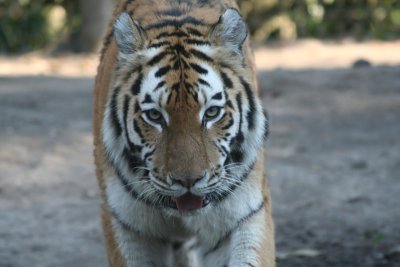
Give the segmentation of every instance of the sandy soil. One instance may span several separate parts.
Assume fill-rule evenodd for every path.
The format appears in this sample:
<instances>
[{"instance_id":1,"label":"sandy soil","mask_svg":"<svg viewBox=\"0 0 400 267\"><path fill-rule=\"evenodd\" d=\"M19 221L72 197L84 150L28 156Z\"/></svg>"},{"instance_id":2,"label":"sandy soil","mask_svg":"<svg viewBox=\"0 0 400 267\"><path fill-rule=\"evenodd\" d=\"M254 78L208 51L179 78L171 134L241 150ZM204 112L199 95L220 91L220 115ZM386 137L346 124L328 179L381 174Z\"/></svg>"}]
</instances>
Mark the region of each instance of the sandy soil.
<instances>
[{"instance_id":1,"label":"sandy soil","mask_svg":"<svg viewBox=\"0 0 400 267\"><path fill-rule=\"evenodd\" d=\"M327 44L308 41L281 47L263 48L257 52L262 99L269 112L271 120L271 135L266 145L267 157L266 164L272 189L279 267L316 266L353 267L400 266L400 210L398 206L400 191L400 63L399 42L357 44L353 43ZM96 64L96 56L75 57L71 56L48 60L35 54L16 58L0 58L0 267L107 266L99 217L99 198L92 159L91 116L93 74ZM353 61L361 58L368 60L372 66L352 68Z\"/></svg>"}]
</instances>

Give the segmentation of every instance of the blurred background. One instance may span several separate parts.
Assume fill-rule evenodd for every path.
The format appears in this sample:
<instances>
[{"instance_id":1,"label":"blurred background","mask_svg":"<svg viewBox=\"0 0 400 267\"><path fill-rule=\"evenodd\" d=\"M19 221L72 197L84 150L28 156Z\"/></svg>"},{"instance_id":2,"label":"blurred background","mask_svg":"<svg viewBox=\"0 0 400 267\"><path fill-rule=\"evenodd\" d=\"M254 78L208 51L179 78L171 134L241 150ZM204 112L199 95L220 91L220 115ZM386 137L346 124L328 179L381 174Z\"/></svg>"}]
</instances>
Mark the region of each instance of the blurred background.
<instances>
[{"instance_id":1,"label":"blurred background","mask_svg":"<svg viewBox=\"0 0 400 267\"><path fill-rule=\"evenodd\" d=\"M400 188L400 0L239 0L240 9L249 26L254 46L261 100L270 114L271 133L266 145L266 170L270 181L276 233L278 267L400 267L400 211L398 207ZM92 114L92 89L103 32L108 23L117 0L0 0L0 267L107 266L100 221L100 199L94 171L91 122Z\"/></svg>"},{"instance_id":2,"label":"blurred background","mask_svg":"<svg viewBox=\"0 0 400 267\"><path fill-rule=\"evenodd\" d=\"M400 2L395 0L239 0L239 5L243 15L247 22L255 42L260 43L273 40L295 40L299 38L313 38L332 39L350 37L358 41L371 39L390 40L398 38L400 31ZM110 19L110 12L118 1L113 0L0 0L0 52L5 54L27 52L48 47L57 50L66 50L74 52L88 52L95 51L103 29Z\"/></svg>"}]
</instances>

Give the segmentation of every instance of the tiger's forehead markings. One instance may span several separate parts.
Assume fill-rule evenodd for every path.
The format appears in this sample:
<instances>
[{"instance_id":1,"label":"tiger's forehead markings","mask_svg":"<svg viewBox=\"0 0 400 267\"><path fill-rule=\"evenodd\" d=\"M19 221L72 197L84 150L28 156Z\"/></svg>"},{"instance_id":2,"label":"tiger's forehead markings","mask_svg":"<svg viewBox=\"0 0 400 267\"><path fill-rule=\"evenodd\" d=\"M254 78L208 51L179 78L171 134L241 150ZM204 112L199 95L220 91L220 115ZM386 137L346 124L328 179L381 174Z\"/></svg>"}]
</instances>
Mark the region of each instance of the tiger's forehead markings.
<instances>
[{"instance_id":1,"label":"tiger's forehead markings","mask_svg":"<svg viewBox=\"0 0 400 267\"><path fill-rule=\"evenodd\" d=\"M190 33L192 35L197 36L201 36L199 37L203 36L203 32L202 34L199 30L189 26L186 28L189 34Z\"/></svg>"},{"instance_id":2,"label":"tiger's forehead markings","mask_svg":"<svg viewBox=\"0 0 400 267\"><path fill-rule=\"evenodd\" d=\"M162 78L156 75L160 68L156 66L150 69L148 73L145 77L142 82L142 85L140 97L140 101L144 107L145 106L147 105L151 107L155 105L155 102L158 102L162 94L162 90L154 90L163 88L165 83L164 82ZM152 100L151 102L148 100Z\"/></svg>"},{"instance_id":3,"label":"tiger's forehead markings","mask_svg":"<svg viewBox=\"0 0 400 267\"><path fill-rule=\"evenodd\" d=\"M166 16L177 17L181 16L185 14L181 9L177 8L170 8L172 9L168 9L163 11L157 12L161 15Z\"/></svg>"},{"instance_id":4,"label":"tiger's forehead markings","mask_svg":"<svg viewBox=\"0 0 400 267\"><path fill-rule=\"evenodd\" d=\"M193 25L208 25L205 23L200 19L195 18L191 16L187 16L181 19L165 19L153 24L147 25L144 30L150 30L164 28L169 26L173 26L174 28L178 29L188 24Z\"/></svg>"},{"instance_id":5,"label":"tiger's forehead markings","mask_svg":"<svg viewBox=\"0 0 400 267\"><path fill-rule=\"evenodd\" d=\"M210 45L206 44L195 44L194 46L193 44L193 49L191 49L192 54L193 54L203 60L208 61L212 61L212 57L215 55L215 51Z\"/></svg>"},{"instance_id":6,"label":"tiger's forehead markings","mask_svg":"<svg viewBox=\"0 0 400 267\"><path fill-rule=\"evenodd\" d=\"M155 39L159 39L169 37L189 37L189 34L181 30L176 30L178 31L168 32L163 32L159 34L155 37Z\"/></svg>"},{"instance_id":7,"label":"tiger's forehead markings","mask_svg":"<svg viewBox=\"0 0 400 267\"><path fill-rule=\"evenodd\" d=\"M199 65L206 72L200 73L198 81L200 82L201 80L206 82L206 83L211 86L206 86L207 88L206 92L210 92L210 93L214 94L218 92L223 92L224 88L223 83L220 77L217 73L210 65L206 63L203 63ZM200 88L204 88L204 85L203 87Z\"/></svg>"},{"instance_id":8,"label":"tiger's forehead markings","mask_svg":"<svg viewBox=\"0 0 400 267\"><path fill-rule=\"evenodd\" d=\"M157 36L160 37L144 51L144 55L147 61L148 74L144 78L141 85L143 91L141 95L141 101L144 95L151 96L151 99L161 107L169 103L173 94L176 101L183 98L187 98L190 94L197 101L204 103L212 99L215 94L223 91L221 79L211 65L215 51L201 32L190 27L186 27L170 31L159 32ZM187 24L194 22L190 19L181 21L178 23ZM158 28L158 24L147 28ZM169 77L175 77L173 80Z\"/></svg>"}]
</instances>

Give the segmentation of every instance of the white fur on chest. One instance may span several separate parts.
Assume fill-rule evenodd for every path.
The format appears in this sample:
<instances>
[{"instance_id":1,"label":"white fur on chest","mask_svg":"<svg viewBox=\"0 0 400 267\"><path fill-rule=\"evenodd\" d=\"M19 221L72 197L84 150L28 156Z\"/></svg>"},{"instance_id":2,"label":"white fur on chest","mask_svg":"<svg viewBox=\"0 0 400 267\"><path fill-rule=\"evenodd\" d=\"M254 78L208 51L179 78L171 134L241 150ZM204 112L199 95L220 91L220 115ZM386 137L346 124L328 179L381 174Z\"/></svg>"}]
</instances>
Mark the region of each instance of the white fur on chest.
<instances>
[{"instance_id":1,"label":"white fur on chest","mask_svg":"<svg viewBox=\"0 0 400 267\"><path fill-rule=\"evenodd\" d=\"M109 207L114 214L122 222L145 237L166 240L170 242L181 241L196 236L200 244L200 247L207 249L213 246L225 235L234 228L238 226L238 221L249 213L249 211L254 210L264 201L257 177L250 175L245 182L221 202L213 204L191 214L183 214L175 210L167 208L163 209L155 207L135 199L129 194L117 177L113 176L106 178L107 203Z\"/></svg>"}]
</instances>

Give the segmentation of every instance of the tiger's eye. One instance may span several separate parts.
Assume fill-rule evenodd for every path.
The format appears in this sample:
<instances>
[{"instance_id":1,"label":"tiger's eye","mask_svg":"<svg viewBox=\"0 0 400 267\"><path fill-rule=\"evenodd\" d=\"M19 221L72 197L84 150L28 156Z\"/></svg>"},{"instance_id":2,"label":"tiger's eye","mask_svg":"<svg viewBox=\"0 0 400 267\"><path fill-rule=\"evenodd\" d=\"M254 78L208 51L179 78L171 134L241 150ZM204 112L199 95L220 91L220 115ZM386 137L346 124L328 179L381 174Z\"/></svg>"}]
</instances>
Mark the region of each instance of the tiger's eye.
<instances>
[{"instance_id":1,"label":"tiger's eye","mask_svg":"<svg viewBox=\"0 0 400 267\"><path fill-rule=\"evenodd\" d=\"M155 121L156 121L156 122L161 120L162 116L162 114L158 111L156 109L152 109L148 111L147 110L146 114L150 120Z\"/></svg>"},{"instance_id":2,"label":"tiger's eye","mask_svg":"<svg viewBox=\"0 0 400 267\"><path fill-rule=\"evenodd\" d=\"M206 120L207 119L213 119L217 117L219 115L221 108L216 106L211 106L213 107L208 108L205 113Z\"/></svg>"}]
</instances>

